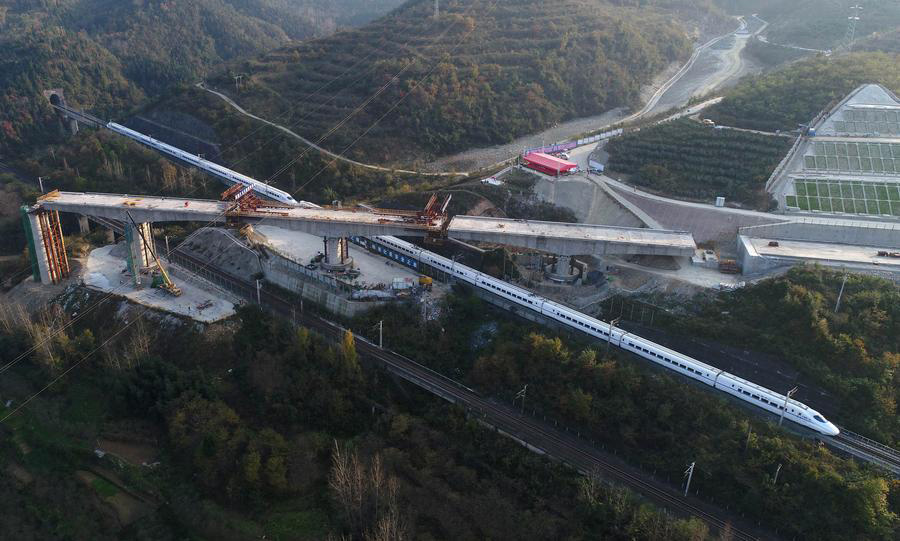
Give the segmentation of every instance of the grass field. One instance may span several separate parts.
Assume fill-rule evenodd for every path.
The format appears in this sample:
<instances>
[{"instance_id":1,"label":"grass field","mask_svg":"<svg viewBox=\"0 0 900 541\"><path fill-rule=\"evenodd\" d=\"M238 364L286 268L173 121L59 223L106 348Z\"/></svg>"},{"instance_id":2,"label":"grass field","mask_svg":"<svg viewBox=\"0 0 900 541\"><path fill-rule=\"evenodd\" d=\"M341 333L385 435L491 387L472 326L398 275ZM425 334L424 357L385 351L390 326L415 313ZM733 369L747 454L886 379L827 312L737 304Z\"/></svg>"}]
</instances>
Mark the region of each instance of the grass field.
<instances>
[{"instance_id":1,"label":"grass field","mask_svg":"<svg viewBox=\"0 0 900 541\"><path fill-rule=\"evenodd\" d=\"M794 180L796 196L786 196L786 203L789 208L835 213L900 216L900 184L879 183L844 180L836 181L814 180Z\"/></svg>"}]
</instances>

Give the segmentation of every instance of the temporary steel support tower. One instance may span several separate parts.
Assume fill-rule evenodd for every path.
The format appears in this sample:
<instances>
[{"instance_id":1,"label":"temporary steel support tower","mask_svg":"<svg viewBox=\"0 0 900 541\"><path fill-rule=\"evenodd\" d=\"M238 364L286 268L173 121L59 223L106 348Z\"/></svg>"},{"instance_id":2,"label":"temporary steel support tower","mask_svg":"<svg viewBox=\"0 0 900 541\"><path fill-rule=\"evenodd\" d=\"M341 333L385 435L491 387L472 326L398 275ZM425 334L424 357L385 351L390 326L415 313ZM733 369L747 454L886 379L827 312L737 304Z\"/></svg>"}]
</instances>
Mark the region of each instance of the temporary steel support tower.
<instances>
[{"instance_id":1,"label":"temporary steel support tower","mask_svg":"<svg viewBox=\"0 0 900 541\"><path fill-rule=\"evenodd\" d=\"M848 52L852 52L854 37L855 39L855 31L856 25L860 19L859 15L863 8L858 4L851 7L851 14L848 18L848 27L845 35L844 44Z\"/></svg>"}]
</instances>

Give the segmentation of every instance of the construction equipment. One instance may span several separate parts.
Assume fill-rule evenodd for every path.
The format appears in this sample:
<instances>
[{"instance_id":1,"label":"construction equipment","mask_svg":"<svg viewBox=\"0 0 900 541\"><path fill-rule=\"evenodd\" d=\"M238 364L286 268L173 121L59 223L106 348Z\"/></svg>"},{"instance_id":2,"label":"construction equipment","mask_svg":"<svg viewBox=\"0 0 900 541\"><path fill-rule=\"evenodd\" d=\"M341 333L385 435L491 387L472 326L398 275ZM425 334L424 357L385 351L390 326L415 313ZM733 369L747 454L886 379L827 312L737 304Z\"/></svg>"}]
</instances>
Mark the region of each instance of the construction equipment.
<instances>
[{"instance_id":1,"label":"construction equipment","mask_svg":"<svg viewBox=\"0 0 900 541\"><path fill-rule=\"evenodd\" d=\"M176 297L182 295L182 290L176 286L165 269L162 263L158 257L154 248L145 236L141 227L139 227L129 212L126 212L130 221L141 237L144 247L152 256L159 270L159 275L155 276L151 283L151 287L162 289L167 292Z\"/></svg>"},{"instance_id":2,"label":"construction equipment","mask_svg":"<svg viewBox=\"0 0 900 541\"><path fill-rule=\"evenodd\" d=\"M419 276L419 285L428 291L432 290L433 283L433 279L431 277L422 275L423 276Z\"/></svg>"},{"instance_id":3,"label":"construction equipment","mask_svg":"<svg viewBox=\"0 0 900 541\"><path fill-rule=\"evenodd\" d=\"M741 274L741 268L737 261L732 259L721 259L719 261L718 268L719 272L726 274Z\"/></svg>"}]
</instances>

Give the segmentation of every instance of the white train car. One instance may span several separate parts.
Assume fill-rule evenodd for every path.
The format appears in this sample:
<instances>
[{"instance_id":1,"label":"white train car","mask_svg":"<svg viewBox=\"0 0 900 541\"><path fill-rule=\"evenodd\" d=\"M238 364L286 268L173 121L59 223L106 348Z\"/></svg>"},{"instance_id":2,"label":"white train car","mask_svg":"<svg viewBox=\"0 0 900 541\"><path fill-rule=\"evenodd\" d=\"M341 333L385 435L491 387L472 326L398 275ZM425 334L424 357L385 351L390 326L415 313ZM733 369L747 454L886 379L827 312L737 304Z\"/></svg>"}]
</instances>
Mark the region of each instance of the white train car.
<instances>
[{"instance_id":1,"label":"white train car","mask_svg":"<svg viewBox=\"0 0 900 541\"><path fill-rule=\"evenodd\" d=\"M250 186L256 194L265 196L276 201L295 206L318 207L312 203L296 201L290 194L261 182L190 153L119 124L110 122L106 125L108 129L191 165L218 177L227 183L232 184L239 183L246 186Z\"/></svg>"},{"instance_id":2,"label":"white train car","mask_svg":"<svg viewBox=\"0 0 900 541\"><path fill-rule=\"evenodd\" d=\"M458 280L486 290L500 297L539 313L558 322L615 345L671 370L775 414L784 414L785 418L825 435L836 436L840 430L816 411L804 404L776 392L623 330L542 297L530 291L492 277L395 237L376 237L377 241L409 257L438 269Z\"/></svg>"}]
</instances>

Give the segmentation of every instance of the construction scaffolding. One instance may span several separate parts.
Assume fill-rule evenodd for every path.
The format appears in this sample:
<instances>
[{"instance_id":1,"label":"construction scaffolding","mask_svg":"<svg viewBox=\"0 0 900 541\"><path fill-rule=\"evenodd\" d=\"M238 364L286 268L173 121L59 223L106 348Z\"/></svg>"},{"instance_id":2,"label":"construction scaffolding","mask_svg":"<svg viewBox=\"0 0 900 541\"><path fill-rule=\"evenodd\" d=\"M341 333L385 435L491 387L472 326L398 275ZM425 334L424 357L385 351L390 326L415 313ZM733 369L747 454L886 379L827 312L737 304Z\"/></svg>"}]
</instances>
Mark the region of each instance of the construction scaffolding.
<instances>
[{"instance_id":1,"label":"construction scaffolding","mask_svg":"<svg viewBox=\"0 0 900 541\"><path fill-rule=\"evenodd\" d=\"M46 278L50 283L57 284L70 275L70 269L58 211L40 209L34 212L29 213L23 209L23 216L26 220L26 230L33 271L36 281L44 281L44 272L46 272Z\"/></svg>"}]
</instances>

